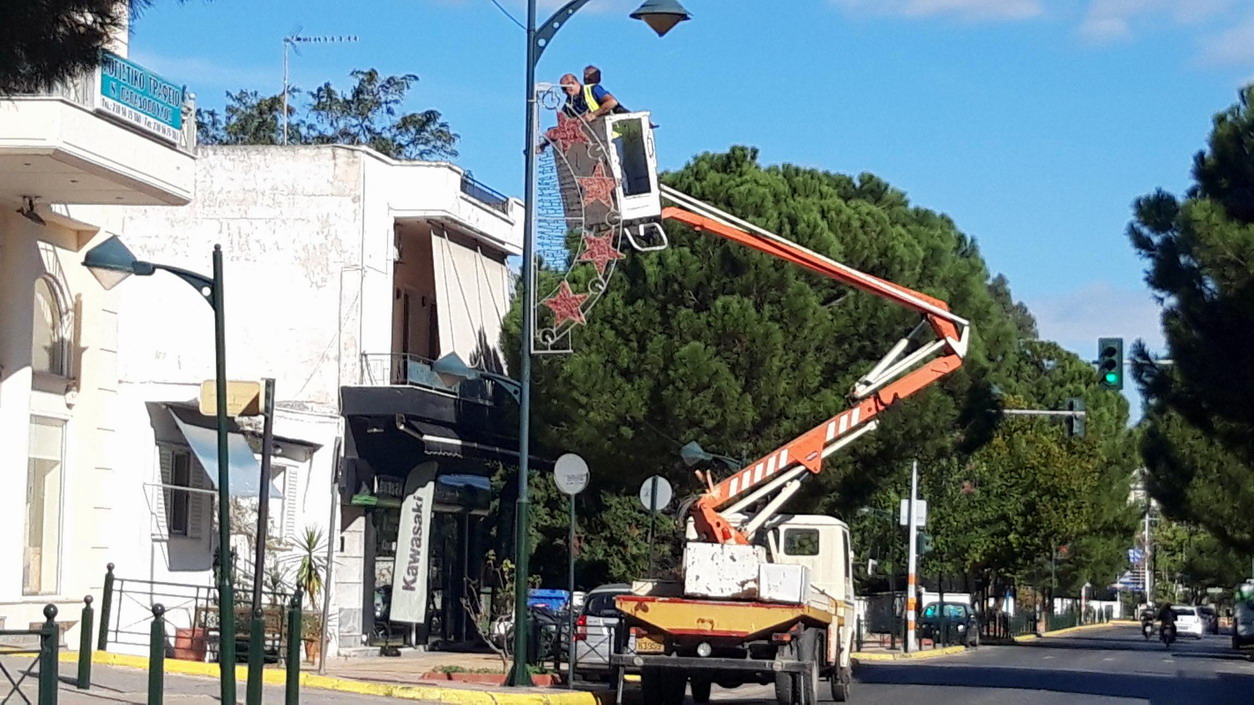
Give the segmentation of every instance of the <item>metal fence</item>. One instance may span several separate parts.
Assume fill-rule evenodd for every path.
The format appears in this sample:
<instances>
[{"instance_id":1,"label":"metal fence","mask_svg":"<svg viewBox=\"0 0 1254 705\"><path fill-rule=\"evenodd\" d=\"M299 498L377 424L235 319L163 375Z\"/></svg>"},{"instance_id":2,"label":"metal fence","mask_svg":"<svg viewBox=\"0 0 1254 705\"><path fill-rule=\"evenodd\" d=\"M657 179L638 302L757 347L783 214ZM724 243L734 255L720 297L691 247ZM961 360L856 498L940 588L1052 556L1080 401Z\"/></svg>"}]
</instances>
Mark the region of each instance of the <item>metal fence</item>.
<instances>
[{"instance_id":1,"label":"metal fence","mask_svg":"<svg viewBox=\"0 0 1254 705\"><path fill-rule=\"evenodd\" d=\"M462 193L492 209L507 215L509 211L509 205L507 197L479 182L470 176L463 174L460 185L460 189Z\"/></svg>"},{"instance_id":2,"label":"metal fence","mask_svg":"<svg viewBox=\"0 0 1254 705\"><path fill-rule=\"evenodd\" d=\"M0 685L0 703L20 702L30 705L37 701L39 705L56 705L58 692L59 627L55 620L58 608L49 603L42 611L47 620L37 629L19 630L0 630L0 673L5 679ZM34 690L35 700L29 697Z\"/></svg>"},{"instance_id":3,"label":"metal fence","mask_svg":"<svg viewBox=\"0 0 1254 705\"><path fill-rule=\"evenodd\" d=\"M173 639L172 656L179 660L216 661L219 648L219 608L216 587L116 577L111 563L106 576L101 606L99 650L107 650L110 644L148 648L151 642L152 606L163 604L163 621L167 628L167 636ZM277 662L286 647L287 607L292 593L263 590L262 611L264 628L263 645L265 661ZM242 660L248 653L251 604L236 601L236 654Z\"/></svg>"}]
</instances>

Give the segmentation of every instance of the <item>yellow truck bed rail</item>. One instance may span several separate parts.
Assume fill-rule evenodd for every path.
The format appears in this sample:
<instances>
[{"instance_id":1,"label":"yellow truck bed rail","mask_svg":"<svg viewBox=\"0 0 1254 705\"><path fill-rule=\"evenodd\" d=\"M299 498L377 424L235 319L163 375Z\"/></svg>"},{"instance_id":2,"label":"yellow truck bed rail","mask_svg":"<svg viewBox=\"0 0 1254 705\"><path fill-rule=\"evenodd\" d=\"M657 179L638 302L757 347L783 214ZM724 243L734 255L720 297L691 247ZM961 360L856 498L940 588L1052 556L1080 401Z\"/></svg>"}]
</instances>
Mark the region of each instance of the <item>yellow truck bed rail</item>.
<instances>
[{"instance_id":1,"label":"yellow truck bed rail","mask_svg":"<svg viewBox=\"0 0 1254 705\"><path fill-rule=\"evenodd\" d=\"M745 639L783 630L800 621L810 625L825 627L837 619L836 611L825 610L809 604L784 604L627 595L616 598L616 606L631 621L641 622L673 636L697 636Z\"/></svg>"}]
</instances>

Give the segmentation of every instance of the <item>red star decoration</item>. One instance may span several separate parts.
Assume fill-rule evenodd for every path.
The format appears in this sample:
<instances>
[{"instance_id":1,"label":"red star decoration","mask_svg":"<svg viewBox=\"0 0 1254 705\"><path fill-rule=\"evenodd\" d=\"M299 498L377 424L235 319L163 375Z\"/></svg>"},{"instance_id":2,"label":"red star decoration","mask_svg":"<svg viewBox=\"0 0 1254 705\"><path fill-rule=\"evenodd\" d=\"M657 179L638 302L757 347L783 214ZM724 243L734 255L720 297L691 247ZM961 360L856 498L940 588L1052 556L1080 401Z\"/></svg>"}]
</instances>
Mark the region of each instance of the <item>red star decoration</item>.
<instances>
[{"instance_id":1,"label":"red star decoration","mask_svg":"<svg viewBox=\"0 0 1254 705\"><path fill-rule=\"evenodd\" d=\"M613 233L608 233L602 236L598 236L586 232L583 236L584 250L576 260L580 262L592 262L596 268L599 275L604 276L609 261L624 259L624 255L613 246Z\"/></svg>"},{"instance_id":2,"label":"red star decoration","mask_svg":"<svg viewBox=\"0 0 1254 705\"><path fill-rule=\"evenodd\" d=\"M542 304L548 307L553 311L555 318L554 327L559 326L568 319L582 325L585 321L581 307L582 303L588 298L588 294L574 294L566 281L562 281L557 294L543 301Z\"/></svg>"},{"instance_id":3,"label":"red star decoration","mask_svg":"<svg viewBox=\"0 0 1254 705\"><path fill-rule=\"evenodd\" d=\"M616 180L606 176L603 162L598 162L595 167L591 176L577 178L586 204L601 200L607 207L613 207L612 195L616 185Z\"/></svg>"},{"instance_id":4,"label":"red star decoration","mask_svg":"<svg viewBox=\"0 0 1254 705\"><path fill-rule=\"evenodd\" d=\"M546 137L555 144L558 150L564 152L574 143L587 143L588 139L583 130L583 122L579 119L567 117L564 113L558 112L558 125L546 131Z\"/></svg>"}]
</instances>

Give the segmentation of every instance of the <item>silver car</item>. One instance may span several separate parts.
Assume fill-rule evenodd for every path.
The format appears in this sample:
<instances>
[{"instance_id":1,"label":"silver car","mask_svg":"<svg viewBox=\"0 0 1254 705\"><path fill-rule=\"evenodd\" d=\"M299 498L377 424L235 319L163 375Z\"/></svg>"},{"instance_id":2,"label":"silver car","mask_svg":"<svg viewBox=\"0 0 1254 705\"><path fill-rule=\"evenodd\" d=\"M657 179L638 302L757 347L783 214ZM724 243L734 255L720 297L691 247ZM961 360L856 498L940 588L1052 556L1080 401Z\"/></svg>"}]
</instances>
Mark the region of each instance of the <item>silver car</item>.
<instances>
[{"instance_id":1,"label":"silver car","mask_svg":"<svg viewBox=\"0 0 1254 705\"><path fill-rule=\"evenodd\" d=\"M630 586L626 584L610 584L598 587L588 592L581 612L577 620L575 630L576 657L574 670L576 679L589 680L608 680L610 675L609 656L613 650L615 629L619 623L619 613L615 605L615 597L631 593ZM635 636L629 636L628 651L634 650Z\"/></svg>"}]
</instances>

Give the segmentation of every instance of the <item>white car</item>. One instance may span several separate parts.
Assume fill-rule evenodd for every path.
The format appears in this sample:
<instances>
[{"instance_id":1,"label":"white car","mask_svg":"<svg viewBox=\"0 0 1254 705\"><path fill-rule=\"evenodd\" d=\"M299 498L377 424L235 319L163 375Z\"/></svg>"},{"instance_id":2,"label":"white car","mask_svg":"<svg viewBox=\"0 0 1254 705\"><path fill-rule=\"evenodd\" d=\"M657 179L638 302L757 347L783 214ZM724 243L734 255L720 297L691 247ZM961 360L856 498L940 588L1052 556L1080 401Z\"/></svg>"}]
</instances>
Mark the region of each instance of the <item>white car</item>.
<instances>
[{"instance_id":1,"label":"white car","mask_svg":"<svg viewBox=\"0 0 1254 705\"><path fill-rule=\"evenodd\" d=\"M1198 613L1196 608L1192 606L1182 605L1173 605L1172 610L1176 616L1176 623L1177 635L1189 635L1199 639L1202 638L1204 627L1204 622L1202 618Z\"/></svg>"}]
</instances>

